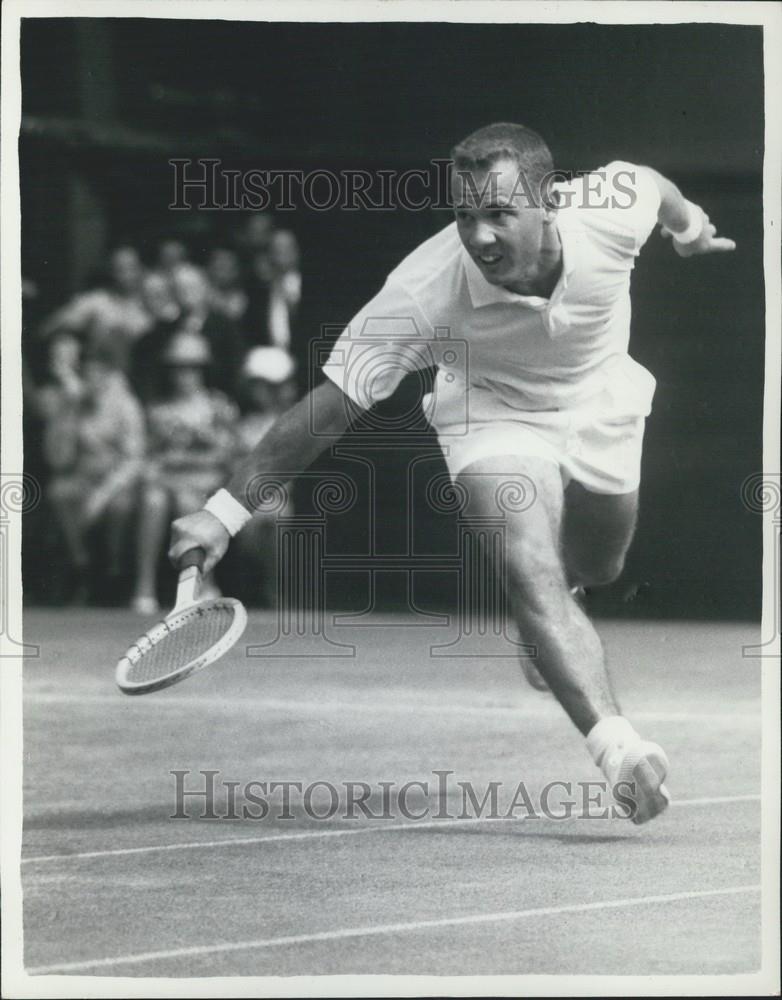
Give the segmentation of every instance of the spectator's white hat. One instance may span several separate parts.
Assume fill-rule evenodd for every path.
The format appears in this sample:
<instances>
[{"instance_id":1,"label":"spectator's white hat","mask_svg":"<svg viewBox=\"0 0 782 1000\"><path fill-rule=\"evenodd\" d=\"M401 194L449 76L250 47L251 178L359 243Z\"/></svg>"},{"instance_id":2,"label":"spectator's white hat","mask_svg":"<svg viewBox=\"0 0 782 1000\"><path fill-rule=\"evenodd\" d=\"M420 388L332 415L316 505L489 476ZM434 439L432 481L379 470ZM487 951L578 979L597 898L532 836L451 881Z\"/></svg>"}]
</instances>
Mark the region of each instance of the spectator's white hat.
<instances>
[{"instance_id":1,"label":"spectator's white hat","mask_svg":"<svg viewBox=\"0 0 782 1000\"><path fill-rule=\"evenodd\" d=\"M280 384L291 378L295 371L295 362L288 352L279 347L268 346L270 347L257 347L250 350L243 363L242 372L243 376L248 379L258 378L274 384Z\"/></svg>"},{"instance_id":2,"label":"spectator's white hat","mask_svg":"<svg viewBox=\"0 0 782 1000\"><path fill-rule=\"evenodd\" d=\"M198 334L190 332L180 332L172 337L163 354L163 362L168 365L199 366L205 366L210 364L212 360L209 344L203 337Z\"/></svg>"}]
</instances>

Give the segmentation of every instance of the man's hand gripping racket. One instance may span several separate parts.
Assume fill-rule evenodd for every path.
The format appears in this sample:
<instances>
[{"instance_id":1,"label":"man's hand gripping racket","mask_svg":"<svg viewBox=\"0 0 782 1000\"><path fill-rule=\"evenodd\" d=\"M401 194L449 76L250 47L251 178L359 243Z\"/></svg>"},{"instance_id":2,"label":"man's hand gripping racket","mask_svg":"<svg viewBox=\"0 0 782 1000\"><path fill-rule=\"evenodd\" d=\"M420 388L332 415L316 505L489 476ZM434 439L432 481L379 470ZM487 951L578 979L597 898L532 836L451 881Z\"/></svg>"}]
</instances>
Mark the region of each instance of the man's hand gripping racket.
<instances>
[{"instance_id":1,"label":"man's hand gripping racket","mask_svg":"<svg viewBox=\"0 0 782 1000\"><path fill-rule=\"evenodd\" d=\"M243 605L236 599L222 598L198 601L198 592L203 572L212 568L225 552L229 539L228 534L216 518L207 512L200 511L174 523L174 541L169 554L179 571L179 576L175 606L168 616L135 641L117 664L116 681L121 691L129 695L150 693L175 684L220 659L237 643L246 628L247 614Z\"/></svg>"}]
</instances>

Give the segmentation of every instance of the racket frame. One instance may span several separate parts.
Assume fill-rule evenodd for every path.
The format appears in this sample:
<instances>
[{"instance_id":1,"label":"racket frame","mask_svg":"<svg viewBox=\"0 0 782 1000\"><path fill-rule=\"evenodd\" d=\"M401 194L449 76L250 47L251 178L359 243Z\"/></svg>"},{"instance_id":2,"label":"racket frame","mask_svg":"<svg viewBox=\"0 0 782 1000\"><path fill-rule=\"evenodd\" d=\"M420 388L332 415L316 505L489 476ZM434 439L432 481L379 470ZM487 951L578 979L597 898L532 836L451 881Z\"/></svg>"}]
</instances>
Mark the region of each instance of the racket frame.
<instances>
[{"instance_id":1,"label":"racket frame","mask_svg":"<svg viewBox=\"0 0 782 1000\"><path fill-rule=\"evenodd\" d=\"M201 579L199 560L181 569L178 581L175 606L168 615L138 638L118 661L115 672L115 680L120 690L127 695L136 695L154 692L176 684L220 659L241 637L247 625L247 613L243 604L236 599L223 597L197 601L196 596ZM163 639L173 634L193 616L205 614L220 608L230 609L234 617L231 626L219 640L194 659L166 675L153 681L135 682L128 680L127 674L139 660Z\"/></svg>"}]
</instances>

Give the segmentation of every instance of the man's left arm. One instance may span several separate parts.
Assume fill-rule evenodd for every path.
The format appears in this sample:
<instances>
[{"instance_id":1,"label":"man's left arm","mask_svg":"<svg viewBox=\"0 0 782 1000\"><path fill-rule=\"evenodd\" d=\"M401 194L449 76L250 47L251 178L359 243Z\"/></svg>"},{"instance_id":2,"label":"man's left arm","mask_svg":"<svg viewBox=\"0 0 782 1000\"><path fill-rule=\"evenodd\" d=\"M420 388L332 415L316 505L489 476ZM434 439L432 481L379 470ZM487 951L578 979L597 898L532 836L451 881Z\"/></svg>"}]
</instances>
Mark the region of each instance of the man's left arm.
<instances>
[{"instance_id":1,"label":"man's left arm","mask_svg":"<svg viewBox=\"0 0 782 1000\"><path fill-rule=\"evenodd\" d=\"M675 251L682 257L719 252L735 251L736 245L733 240L716 236L716 228L702 208L688 201L682 194L674 183L650 167L643 167L654 179L660 194L660 206L658 214L658 222L662 225L661 234L667 238L671 238Z\"/></svg>"}]
</instances>

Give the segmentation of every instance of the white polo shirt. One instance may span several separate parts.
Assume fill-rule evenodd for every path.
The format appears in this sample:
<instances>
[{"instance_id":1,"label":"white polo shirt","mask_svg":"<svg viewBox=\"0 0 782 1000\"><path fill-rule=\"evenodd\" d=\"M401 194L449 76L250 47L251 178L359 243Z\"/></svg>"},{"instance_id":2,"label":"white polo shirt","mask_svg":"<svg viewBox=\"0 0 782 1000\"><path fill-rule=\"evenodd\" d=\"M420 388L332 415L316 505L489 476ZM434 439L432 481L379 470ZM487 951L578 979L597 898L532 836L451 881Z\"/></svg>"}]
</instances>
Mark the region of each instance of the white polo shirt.
<instances>
[{"instance_id":1,"label":"white polo shirt","mask_svg":"<svg viewBox=\"0 0 782 1000\"><path fill-rule=\"evenodd\" d=\"M661 199L656 183L648 170L617 160L594 173L557 186L561 200L556 222L563 249L563 271L550 299L520 295L487 282L463 246L454 223L420 245L395 268L378 294L359 311L338 339L323 370L355 402L364 408L390 396L407 373L439 365L434 394L435 410L428 416L437 428L458 422L467 407L470 421L496 419L529 411L568 409L593 396L609 385L627 396L627 407L641 416L648 412L654 388L654 378L627 355L630 331L630 277L636 257L656 223Z\"/></svg>"}]
</instances>

